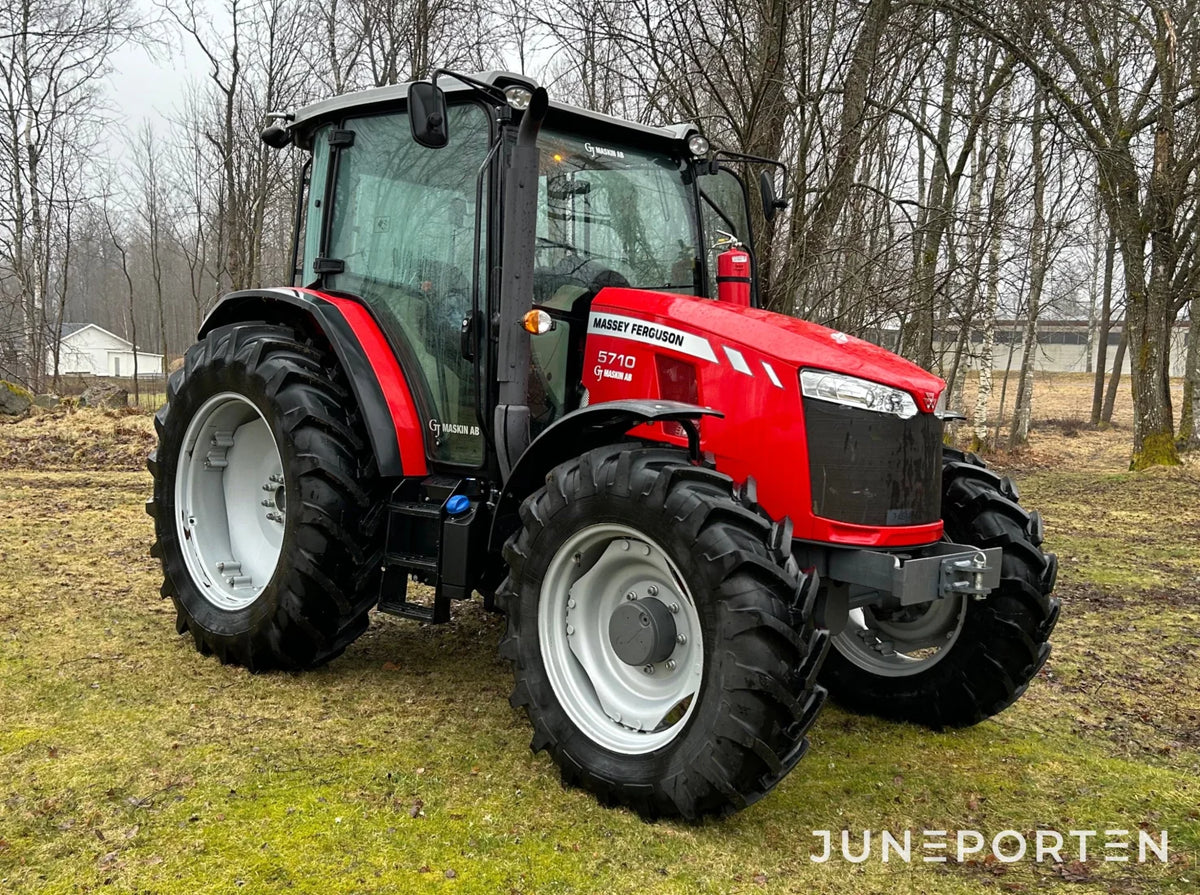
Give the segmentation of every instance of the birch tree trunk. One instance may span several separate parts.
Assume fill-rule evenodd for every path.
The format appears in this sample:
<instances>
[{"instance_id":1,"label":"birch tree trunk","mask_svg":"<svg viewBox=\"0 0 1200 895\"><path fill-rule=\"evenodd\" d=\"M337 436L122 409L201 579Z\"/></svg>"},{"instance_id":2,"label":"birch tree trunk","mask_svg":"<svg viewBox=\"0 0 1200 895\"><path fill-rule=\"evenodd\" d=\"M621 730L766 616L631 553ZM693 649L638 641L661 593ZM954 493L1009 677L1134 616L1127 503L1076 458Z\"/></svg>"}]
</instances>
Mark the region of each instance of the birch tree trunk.
<instances>
[{"instance_id":1,"label":"birch tree trunk","mask_svg":"<svg viewBox=\"0 0 1200 895\"><path fill-rule=\"evenodd\" d=\"M980 315L980 326L983 338L979 362L979 382L974 415L974 435L971 450L986 450L989 444L989 404L992 396L995 343L996 316L999 299L1000 267L1003 229L1007 218L1009 151L1011 127L1012 89L1011 83L1003 90L996 150L995 176L989 214L990 235L987 268L987 289Z\"/></svg>"}]
</instances>

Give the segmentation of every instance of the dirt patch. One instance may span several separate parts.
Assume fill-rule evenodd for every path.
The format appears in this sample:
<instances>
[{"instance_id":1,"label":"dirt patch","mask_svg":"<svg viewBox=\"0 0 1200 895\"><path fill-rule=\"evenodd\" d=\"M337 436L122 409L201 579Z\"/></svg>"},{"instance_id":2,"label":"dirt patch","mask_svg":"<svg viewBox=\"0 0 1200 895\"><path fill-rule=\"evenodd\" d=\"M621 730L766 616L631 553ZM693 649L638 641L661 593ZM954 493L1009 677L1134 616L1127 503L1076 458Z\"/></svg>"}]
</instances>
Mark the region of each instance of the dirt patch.
<instances>
[{"instance_id":1,"label":"dirt patch","mask_svg":"<svg viewBox=\"0 0 1200 895\"><path fill-rule=\"evenodd\" d=\"M107 410L67 407L47 411L34 408L29 416L11 422L0 422L0 469L133 471L145 469L146 458L156 445L153 416L135 409Z\"/></svg>"},{"instance_id":2,"label":"dirt patch","mask_svg":"<svg viewBox=\"0 0 1200 895\"><path fill-rule=\"evenodd\" d=\"M1063 611L1074 615L1124 609L1131 606L1156 606L1166 610L1200 611L1200 601L1193 590L1166 588L1149 588L1135 593L1097 586L1083 580L1064 580L1060 579L1054 594L1063 602Z\"/></svg>"}]
</instances>

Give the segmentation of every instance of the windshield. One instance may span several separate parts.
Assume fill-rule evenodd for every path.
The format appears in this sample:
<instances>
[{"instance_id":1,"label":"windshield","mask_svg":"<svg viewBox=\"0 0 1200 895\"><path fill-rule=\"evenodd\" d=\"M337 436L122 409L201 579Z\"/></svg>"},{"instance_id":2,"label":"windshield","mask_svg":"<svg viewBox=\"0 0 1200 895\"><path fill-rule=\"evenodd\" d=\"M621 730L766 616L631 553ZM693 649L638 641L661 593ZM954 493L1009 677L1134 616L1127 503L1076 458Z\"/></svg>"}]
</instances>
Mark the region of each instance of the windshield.
<instances>
[{"instance_id":1,"label":"windshield","mask_svg":"<svg viewBox=\"0 0 1200 895\"><path fill-rule=\"evenodd\" d=\"M576 293L614 285L697 294L696 226L693 193L683 180L684 165L675 157L544 128L539 138L540 163L535 282L535 298L539 303L551 304L566 291Z\"/></svg>"}]
</instances>

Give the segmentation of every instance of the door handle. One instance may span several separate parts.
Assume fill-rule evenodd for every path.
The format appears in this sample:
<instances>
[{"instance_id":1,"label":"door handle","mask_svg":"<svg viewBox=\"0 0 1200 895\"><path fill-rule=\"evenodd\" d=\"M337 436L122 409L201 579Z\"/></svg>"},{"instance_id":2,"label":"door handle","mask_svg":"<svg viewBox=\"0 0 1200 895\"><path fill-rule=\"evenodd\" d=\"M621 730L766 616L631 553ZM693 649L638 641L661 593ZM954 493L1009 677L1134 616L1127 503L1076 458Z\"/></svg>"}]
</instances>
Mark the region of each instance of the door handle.
<instances>
[{"instance_id":1,"label":"door handle","mask_svg":"<svg viewBox=\"0 0 1200 895\"><path fill-rule=\"evenodd\" d=\"M467 316L462 320L460 334L460 352L462 357L467 360L475 361L476 353L475 337L476 329L472 316Z\"/></svg>"}]
</instances>

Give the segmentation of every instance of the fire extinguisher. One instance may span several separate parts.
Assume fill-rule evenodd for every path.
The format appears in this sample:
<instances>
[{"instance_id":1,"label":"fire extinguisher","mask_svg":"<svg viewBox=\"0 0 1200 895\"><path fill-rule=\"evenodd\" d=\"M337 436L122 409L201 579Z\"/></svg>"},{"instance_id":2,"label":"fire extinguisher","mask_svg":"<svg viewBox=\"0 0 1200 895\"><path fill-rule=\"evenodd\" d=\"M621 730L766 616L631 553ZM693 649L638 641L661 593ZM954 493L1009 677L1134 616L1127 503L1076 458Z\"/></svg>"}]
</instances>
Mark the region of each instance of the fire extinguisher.
<instances>
[{"instance_id":1,"label":"fire extinguisher","mask_svg":"<svg viewBox=\"0 0 1200 895\"><path fill-rule=\"evenodd\" d=\"M722 233L723 238L717 248L727 244L728 248L717 256L717 296L718 300L749 307L751 300L751 269L749 253L733 235Z\"/></svg>"}]
</instances>

